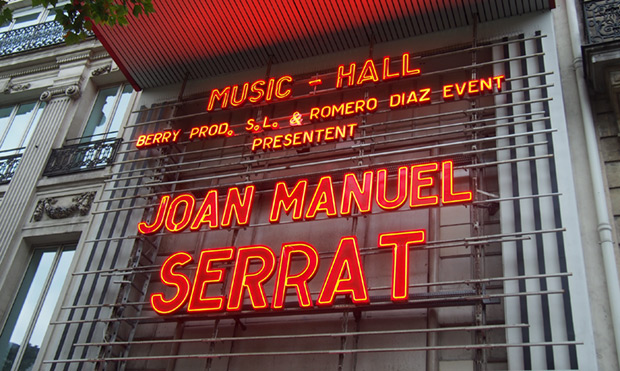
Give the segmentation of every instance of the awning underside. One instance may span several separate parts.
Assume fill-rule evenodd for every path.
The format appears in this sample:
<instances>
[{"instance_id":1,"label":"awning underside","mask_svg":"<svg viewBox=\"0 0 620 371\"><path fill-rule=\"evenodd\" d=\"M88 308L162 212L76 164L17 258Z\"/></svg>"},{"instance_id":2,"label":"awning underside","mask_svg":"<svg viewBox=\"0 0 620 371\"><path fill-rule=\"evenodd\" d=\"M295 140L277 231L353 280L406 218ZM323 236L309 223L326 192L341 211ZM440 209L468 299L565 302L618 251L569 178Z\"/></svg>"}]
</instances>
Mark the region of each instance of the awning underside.
<instances>
[{"instance_id":1,"label":"awning underside","mask_svg":"<svg viewBox=\"0 0 620 371\"><path fill-rule=\"evenodd\" d=\"M554 0L426 0L422 1L400 0L324 0L284 1L280 0L244 1L215 0L209 1L155 1L155 13L130 20L130 24L124 27L97 26L96 34L134 87L142 89L177 83L186 79L205 78L314 56L365 46L372 42L381 43L433 32L471 25L477 17L480 23L552 8Z\"/></svg>"}]
</instances>

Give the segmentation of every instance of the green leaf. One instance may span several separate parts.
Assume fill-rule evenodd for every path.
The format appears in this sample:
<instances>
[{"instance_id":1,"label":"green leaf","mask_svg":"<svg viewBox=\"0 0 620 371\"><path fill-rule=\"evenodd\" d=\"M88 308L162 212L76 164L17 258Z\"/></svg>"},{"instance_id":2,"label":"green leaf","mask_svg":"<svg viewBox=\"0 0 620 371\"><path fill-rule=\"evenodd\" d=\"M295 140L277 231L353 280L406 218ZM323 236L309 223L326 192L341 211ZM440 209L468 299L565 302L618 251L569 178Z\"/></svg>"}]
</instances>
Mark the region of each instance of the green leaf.
<instances>
[{"instance_id":1,"label":"green leaf","mask_svg":"<svg viewBox=\"0 0 620 371\"><path fill-rule=\"evenodd\" d=\"M65 39L66 43L70 45L78 43L80 41L80 37L78 35L71 31L70 31L65 35Z\"/></svg>"},{"instance_id":2,"label":"green leaf","mask_svg":"<svg viewBox=\"0 0 620 371\"><path fill-rule=\"evenodd\" d=\"M12 21L12 13L11 9L7 8L4 8L0 14L0 25L3 25Z\"/></svg>"},{"instance_id":3,"label":"green leaf","mask_svg":"<svg viewBox=\"0 0 620 371\"><path fill-rule=\"evenodd\" d=\"M142 15L142 8L138 5L134 6L134 7L132 12L135 17L138 17L141 13Z\"/></svg>"},{"instance_id":4,"label":"green leaf","mask_svg":"<svg viewBox=\"0 0 620 371\"><path fill-rule=\"evenodd\" d=\"M74 44L89 37L89 33L95 24L104 24L112 26L117 25L126 25L129 23L127 16L131 13L134 17L145 16L154 12L154 7L151 0L122 0L119 2L116 0L71 0L60 7L55 7L60 0L32 0L32 6L54 7L56 15L54 20L62 25L66 33L65 38L67 44ZM13 12L7 7L8 0L0 0L0 25L13 20Z\"/></svg>"}]
</instances>

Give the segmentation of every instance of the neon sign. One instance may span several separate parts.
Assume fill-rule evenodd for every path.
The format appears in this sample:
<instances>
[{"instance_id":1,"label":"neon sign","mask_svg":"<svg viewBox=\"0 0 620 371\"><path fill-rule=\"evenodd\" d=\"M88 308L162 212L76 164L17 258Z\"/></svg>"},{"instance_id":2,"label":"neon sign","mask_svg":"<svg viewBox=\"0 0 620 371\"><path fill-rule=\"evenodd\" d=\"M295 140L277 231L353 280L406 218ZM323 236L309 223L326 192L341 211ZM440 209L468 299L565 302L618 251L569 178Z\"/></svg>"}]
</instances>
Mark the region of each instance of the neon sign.
<instances>
[{"instance_id":1,"label":"neon sign","mask_svg":"<svg viewBox=\"0 0 620 371\"><path fill-rule=\"evenodd\" d=\"M203 312L240 311L246 293L253 309L283 309L287 290L295 290L300 308L332 306L338 296L348 297L353 304L368 304L370 300L356 236L344 236L340 240L318 296L312 299L307 283L314 278L319 266L319 255L314 246L302 241L284 243L278 260L270 247L262 245L217 248L202 250L198 259L196 272L193 281L179 270L195 260L187 252L178 252L168 257L160 269L161 282L166 286L174 289L174 293L154 292L150 299L153 309L161 315L177 312L187 304L187 312ZM359 181L355 173L348 173L343 176L339 203L337 202L333 179L328 175L321 177L313 191L309 192L307 179L300 179L294 185L281 181L274 186L269 217L270 223L279 223L283 213L291 216L293 221L314 220L320 213L330 218L351 215L353 203L362 215L371 212L373 203L379 208L386 211L395 210L407 204L411 209L426 206L465 203L472 201L473 193L469 190L455 190L453 161L447 160L399 167L396 172L396 194L391 198L387 197L388 170L365 171ZM233 221L240 226L249 225L256 187L248 184L242 192L238 187L228 188L222 214L218 213L219 207L217 190L209 190L196 212L197 201L192 194L181 194L173 198L169 195L163 196L151 222L140 222L137 227L140 234L149 234L164 230L175 233L185 230L196 231L206 227L210 229L229 228ZM420 229L379 234L377 248L392 248L392 274L391 297L394 302L407 301L409 296L409 247L426 243L426 230ZM226 278L222 264L234 262L228 296L206 296L208 285L222 283ZM275 275L275 281L271 304L263 285ZM291 262L293 258L304 263L301 270L291 273ZM437 194L429 194L434 188L435 177L442 180Z\"/></svg>"},{"instance_id":2,"label":"neon sign","mask_svg":"<svg viewBox=\"0 0 620 371\"><path fill-rule=\"evenodd\" d=\"M202 250L196 258L186 252L177 252L169 256L161 266L160 277L166 289L152 294L149 302L158 314L166 315L185 310L189 313L237 312L243 309L244 298L248 298L252 310L281 310L288 305L306 308L333 306L337 298L344 297L357 306L371 302L359 245L356 236L342 236L339 241L326 273L321 278L320 290L313 298L308 285L317 275L320 263L319 254L315 247L304 241L283 242L278 258L270 246L260 245L219 247ZM474 197L471 190L455 188L455 171L452 159L401 166L394 170L382 169L368 170L359 175L350 171L337 180L330 175L322 175L311 190L308 179L299 179L295 182L279 181L274 185L268 214L270 223L280 223L285 213L295 223L322 218L350 217L354 209L362 215L378 211L388 212L403 208L416 209L436 206L470 203ZM421 87L414 90L391 92L389 99L365 95L365 98L310 107L306 113L294 112L288 117L253 117L241 123L222 122L196 126L184 133L180 129L140 135L135 145L139 148L175 143L183 138L191 141L248 134L250 150L268 152L349 140L355 138L358 122L348 122L352 117L385 109L390 110L431 103L435 98L445 102L477 95L501 91L504 79L502 75L444 84L435 92L429 87ZM202 201L189 193L162 196L153 217L137 224L139 234L192 232L250 225L257 187L251 184L244 187L229 187L220 205L218 189L207 190ZM237 108L249 104L262 104L292 98L294 78L287 75L214 89L210 92L206 111ZM370 59L361 64L353 63L337 66L334 87L326 87L326 91L379 83L395 79L421 76L421 70L411 65L411 55L405 52L397 65L387 56L379 64ZM392 250L391 299L395 303L409 300L409 252L412 247L426 243L426 229L413 229L378 234L377 248ZM226 294L208 295L209 285L221 284L229 282ZM307 81L314 93L325 83L318 77ZM189 278L185 273L189 264L197 264L195 274ZM287 294L294 291L297 297L296 304L286 303ZM265 286L273 280L273 292L267 294ZM233 266L228 278L224 265ZM329 125L329 121L343 119L337 124ZM310 124L318 124L310 128L303 127Z\"/></svg>"},{"instance_id":3,"label":"neon sign","mask_svg":"<svg viewBox=\"0 0 620 371\"><path fill-rule=\"evenodd\" d=\"M314 191L308 193L308 180L302 179L296 182L291 191L289 185L283 181L277 183L274 189L269 216L270 223L279 223L283 212L288 214L292 211L293 221L312 220L322 213L331 218L350 215L353 201L362 214L371 212L373 200L380 209L387 211L398 209L407 203L411 209L442 204L442 205L471 202L473 196L471 191L455 191L453 162L448 160L441 162L433 162L425 164L399 167L397 171L396 194L391 200L387 197L388 181L388 169L364 172L361 186L354 173L344 174L339 210L337 204L332 177L328 176L321 177ZM136 226L141 234L152 234L164 229L173 233L181 232L189 227L191 231L196 231L207 225L210 229L229 228L235 220L236 225L244 226L249 224L256 187L248 184L242 192L237 186L228 189L223 210L220 217L218 203L218 190L209 190L196 212L197 202L194 195L185 193L172 198L165 194L161 199L155 215L150 223L143 221ZM433 175L441 177L440 194L423 196L422 191L435 185ZM310 201L306 207L307 195Z\"/></svg>"},{"instance_id":4,"label":"neon sign","mask_svg":"<svg viewBox=\"0 0 620 371\"><path fill-rule=\"evenodd\" d=\"M311 107L308 113L293 112L290 116L284 118L288 126L270 117L250 118L243 123L232 123L226 122L195 126L182 136L180 130L166 130L161 132L139 135L135 146L140 149L161 145L176 143L182 138L193 140L203 140L218 137L230 137L244 134L235 132L234 127L244 127L244 132L254 136L251 151L275 151L302 146L310 146L354 138L355 131L352 123L330 127L326 129L300 130L284 134L266 135L265 131L299 127L305 124L331 120L344 119L376 111L381 108L392 110L418 105L430 104L436 98L444 102L461 99L502 90L503 75L494 76L444 84L434 95L431 87L424 87L414 90L392 93L386 101L373 96L333 104ZM238 108L248 104L263 104L293 98L292 86L295 80L292 76L286 75L281 77L255 81L213 89L209 94L206 111L211 112L217 109L227 109ZM325 87L325 91L362 86L369 83L377 84L396 79L409 78L421 76L421 70L411 65L411 53L404 53L399 60L400 66L395 68L391 57L387 56L378 63L371 59L366 60L363 64L351 63L337 67L334 88ZM321 130L344 130L345 126L349 130L346 135L338 135L332 138L326 132L324 140L309 138L314 135L321 138ZM323 80L318 78L307 81L312 94L317 94L317 86L323 85Z\"/></svg>"},{"instance_id":5,"label":"neon sign","mask_svg":"<svg viewBox=\"0 0 620 371\"><path fill-rule=\"evenodd\" d=\"M252 309L257 310L270 308L275 310L284 309L284 300L288 291L293 290L297 293L298 307L303 308L332 306L337 296L346 296L355 304L368 304L370 300L356 236L346 236L341 238L324 280L318 296L314 302L308 287L308 282L314 278L319 266L319 255L315 247L305 242L289 242L282 245L279 263L270 247L259 245L244 246L237 249L230 247L201 250L193 283L188 276L177 269L193 262L192 256L185 252L177 252L166 259L160 271L161 282L175 290L172 295L161 292L154 292L150 298L151 307L158 313L163 315L175 313L187 304L187 312L192 313L220 312L224 311L233 312L240 311L246 293L250 300ZM424 244L426 234L423 229L379 234L378 242L379 248L392 248L392 274L391 301L400 302L408 300L409 294L408 280L409 274L408 254L410 246ZM214 265L232 262L234 266L228 295L206 296L208 285L212 284L223 283L225 279L225 269ZM276 279L271 304L268 300L264 284L275 275ZM291 261L294 257L303 260L304 267L297 272L291 272Z\"/></svg>"}]
</instances>

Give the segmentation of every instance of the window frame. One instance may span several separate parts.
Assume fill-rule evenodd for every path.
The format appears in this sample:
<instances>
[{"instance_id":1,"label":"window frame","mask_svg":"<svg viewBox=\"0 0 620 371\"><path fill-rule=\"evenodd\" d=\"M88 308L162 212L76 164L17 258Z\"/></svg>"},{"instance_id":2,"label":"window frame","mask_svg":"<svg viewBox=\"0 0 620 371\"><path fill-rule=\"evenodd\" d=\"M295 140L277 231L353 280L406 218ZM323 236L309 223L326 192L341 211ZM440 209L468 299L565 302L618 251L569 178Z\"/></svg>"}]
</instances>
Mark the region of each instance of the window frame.
<instances>
[{"instance_id":1,"label":"window frame","mask_svg":"<svg viewBox=\"0 0 620 371\"><path fill-rule=\"evenodd\" d=\"M46 252L55 252L49 269L45 275L45 279L39 294L21 341L10 369L12 371L16 371L20 369L25 355L33 335L46 300L56 274L59 270L59 264L65 252L70 252L74 255L70 257L69 266L72 265L75 255L77 244L73 243L60 244L41 246L34 248L28 261L28 266L19 286L17 293L11 304L7 318L0 332L0 368L4 368L11 349L12 342L10 340L14 333L18 323L34 279L41 262L41 259ZM65 273L64 277L62 281L62 287L67 282L70 275L70 271ZM61 301L59 296L53 305L53 313ZM1 347L4 346L4 341L6 341L6 353L3 353ZM37 263L33 264L35 257L40 254ZM49 330L49 323L47 323L45 333ZM42 349L40 347L36 357L38 357Z\"/></svg>"},{"instance_id":2,"label":"window frame","mask_svg":"<svg viewBox=\"0 0 620 371\"><path fill-rule=\"evenodd\" d=\"M35 100L33 101L25 101L2 107L3 108L13 107L11 113L8 117L9 117L7 126L3 129L0 128L0 157L2 157L14 154L19 154L26 147L28 143L24 143L25 139L31 135L31 131L35 129L38 122L43 113L41 110L41 115L38 114L40 109L44 110L47 103L40 100ZM26 129L24 130L17 147L7 148L3 149L3 144L9 133L11 128L14 124L15 119L21 107L26 104L30 104L35 102L31 116L28 121Z\"/></svg>"},{"instance_id":3,"label":"window frame","mask_svg":"<svg viewBox=\"0 0 620 371\"><path fill-rule=\"evenodd\" d=\"M87 143L99 140L104 140L118 138L121 132L122 124L127 119L128 109L133 104L136 92L130 84L126 82L98 87L97 91L88 115L80 131L81 135L77 138L80 143ZM105 128L101 133L85 135L85 131L87 130L91 117L95 111L96 105L102 91L113 88L113 86L117 88L113 103L111 109L110 117L106 118ZM126 88L130 88L131 90L127 105L127 107L124 112L119 112L119 106L121 102L123 93ZM121 123L117 131L110 131L112 124L119 113L123 116L120 117ZM96 126L93 130L95 133Z\"/></svg>"},{"instance_id":4,"label":"window frame","mask_svg":"<svg viewBox=\"0 0 620 371\"><path fill-rule=\"evenodd\" d=\"M59 9L69 1L60 1L55 7L45 8L39 6L34 8L28 7L17 9L14 11L13 16L11 22L6 25L0 25L0 33L6 32L35 25L52 21L53 20L48 20L48 16L54 13L56 9ZM36 22L30 25L16 28L17 20L18 18L30 15L38 13L38 18L37 16Z\"/></svg>"}]
</instances>

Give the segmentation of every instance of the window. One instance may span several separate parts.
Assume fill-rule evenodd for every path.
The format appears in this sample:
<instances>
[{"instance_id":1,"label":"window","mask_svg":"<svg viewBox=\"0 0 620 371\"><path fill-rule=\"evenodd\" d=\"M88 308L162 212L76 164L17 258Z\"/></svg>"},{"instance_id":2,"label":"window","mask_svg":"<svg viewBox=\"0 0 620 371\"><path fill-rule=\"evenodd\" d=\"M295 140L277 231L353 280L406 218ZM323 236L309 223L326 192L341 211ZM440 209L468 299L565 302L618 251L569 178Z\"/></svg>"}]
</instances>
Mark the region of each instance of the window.
<instances>
[{"instance_id":1,"label":"window","mask_svg":"<svg viewBox=\"0 0 620 371\"><path fill-rule=\"evenodd\" d=\"M62 246L53 248L37 249L34 253L0 338L0 366L3 371L31 370L41 346L46 331L50 322L52 314L57 302L74 253L74 246Z\"/></svg>"},{"instance_id":2,"label":"window","mask_svg":"<svg viewBox=\"0 0 620 371\"><path fill-rule=\"evenodd\" d=\"M16 10L14 13L12 21L0 25L0 32L4 32L12 30L26 27L46 22L53 21L55 18L56 13L54 8L45 9L41 7L33 8L27 8ZM66 2L62 2L56 5L58 8Z\"/></svg>"},{"instance_id":3,"label":"window","mask_svg":"<svg viewBox=\"0 0 620 371\"><path fill-rule=\"evenodd\" d=\"M0 32L4 32L9 31L15 29L22 28L34 25L45 21L48 11L44 11L40 8L36 9L29 9L25 11L16 11L11 22L7 22L0 26Z\"/></svg>"},{"instance_id":4,"label":"window","mask_svg":"<svg viewBox=\"0 0 620 371\"><path fill-rule=\"evenodd\" d=\"M24 103L6 107L0 107L0 156L20 153L18 152L26 146L39 119L45 106L45 102L35 101L36 102Z\"/></svg>"},{"instance_id":5,"label":"window","mask_svg":"<svg viewBox=\"0 0 620 371\"><path fill-rule=\"evenodd\" d=\"M131 95L133 91L132 86L124 85L101 89L98 94L94 105L82 135L81 142L87 142L100 139L106 139L110 137L116 137L125 113L128 107Z\"/></svg>"}]
</instances>

